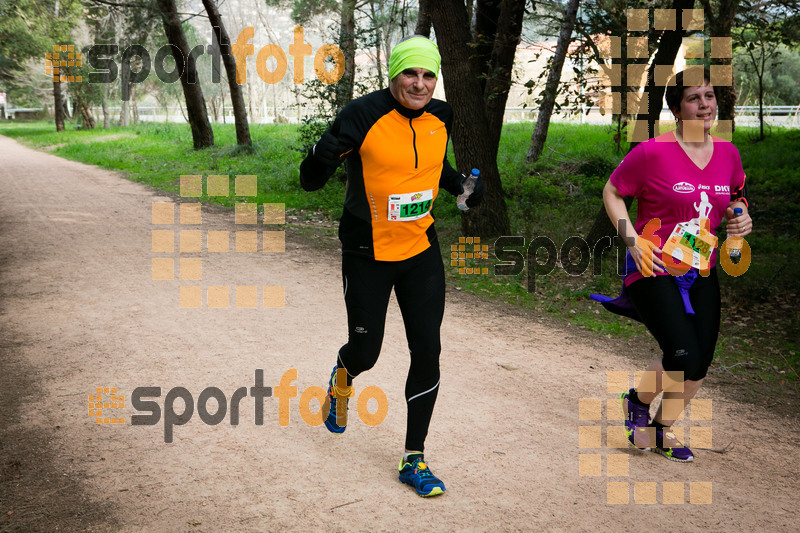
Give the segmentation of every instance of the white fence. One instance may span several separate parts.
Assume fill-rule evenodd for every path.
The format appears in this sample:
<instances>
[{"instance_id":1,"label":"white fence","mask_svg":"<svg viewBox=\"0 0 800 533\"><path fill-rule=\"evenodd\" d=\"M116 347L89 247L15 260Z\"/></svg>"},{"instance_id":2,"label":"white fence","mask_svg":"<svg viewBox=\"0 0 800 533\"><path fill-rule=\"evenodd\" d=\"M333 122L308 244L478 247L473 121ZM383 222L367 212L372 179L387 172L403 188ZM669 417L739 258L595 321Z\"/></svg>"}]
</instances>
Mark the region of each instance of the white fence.
<instances>
[{"instance_id":1,"label":"white fence","mask_svg":"<svg viewBox=\"0 0 800 533\"><path fill-rule=\"evenodd\" d=\"M314 112L313 108L298 106L275 107L260 108L253 116L248 108L248 116L251 123L264 124L279 122L296 124ZM599 107L579 109L564 109L559 113L554 113L551 120L557 122L579 123L604 125L610 123L610 115L601 113ZM764 106L765 124L794 128L800 128L800 105L796 106ZM171 122L182 123L186 122L184 111L179 107L140 106L138 108L139 120L147 122ZM536 122L538 115L538 107L508 107L504 116L504 122ZM737 125L757 127L759 123L758 115L759 111L758 106L736 106L735 111ZM209 119L216 123L234 123L233 111L232 107L224 107L224 113L219 112L216 121L210 108ZM11 108L6 111L9 118L15 118L15 112L19 112L20 116L26 113L41 111L41 108L31 109ZM115 124L119 119L120 107L110 107L111 120ZM661 112L661 119L669 121L674 118L666 108ZM102 121L103 117L101 108L92 108L97 121ZM132 111L129 107L129 116L132 121Z\"/></svg>"}]
</instances>

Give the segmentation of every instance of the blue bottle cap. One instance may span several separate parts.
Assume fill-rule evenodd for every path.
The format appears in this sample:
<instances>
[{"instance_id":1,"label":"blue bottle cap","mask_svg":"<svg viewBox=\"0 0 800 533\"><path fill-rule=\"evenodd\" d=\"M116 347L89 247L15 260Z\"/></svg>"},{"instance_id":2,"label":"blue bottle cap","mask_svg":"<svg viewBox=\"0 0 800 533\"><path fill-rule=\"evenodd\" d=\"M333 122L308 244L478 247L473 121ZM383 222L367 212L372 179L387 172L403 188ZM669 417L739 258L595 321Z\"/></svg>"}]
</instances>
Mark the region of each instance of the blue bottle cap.
<instances>
[{"instance_id":1,"label":"blue bottle cap","mask_svg":"<svg viewBox=\"0 0 800 533\"><path fill-rule=\"evenodd\" d=\"M480 175L480 171L478 169L474 168L471 171L471 176L477 177Z\"/></svg>"},{"instance_id":2,"label":"blue bottle cap","mask_svg":"<svg viewBox=\"0 0 800 533\"><path fill-rule=\"evenodd\" d=\"M738 208L734 208L733 213L734 211L734 216L737 216L742 214L743 212L742 208L736 207Z\"/></svg>"}]
</instances>

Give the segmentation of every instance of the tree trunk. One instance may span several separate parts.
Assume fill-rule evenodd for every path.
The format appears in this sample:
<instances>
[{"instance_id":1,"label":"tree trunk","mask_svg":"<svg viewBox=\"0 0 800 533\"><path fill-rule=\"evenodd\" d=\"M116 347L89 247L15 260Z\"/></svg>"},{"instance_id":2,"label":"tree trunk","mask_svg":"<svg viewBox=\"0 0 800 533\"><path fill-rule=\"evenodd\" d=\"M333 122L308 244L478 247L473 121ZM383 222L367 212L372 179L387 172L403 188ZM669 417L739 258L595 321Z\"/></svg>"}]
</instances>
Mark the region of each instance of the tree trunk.
<instances>
[{"instance_id":1,"label":"tree trunk","mask_svg":"<svg viewBox=\"0 0 800 533\"><path fill-rule=\"evenodd\" d=\"M343 0L341 10L340 33L340 47L345 58L345 69L342 77L337 84L336 89L336 108L335 113L338 113L348 103L353 99L355 68L355 8L356 0Z\"/></svg>"},{"instance_id":2,"label":"tree trunk","mask_svg":"<svg viewBox=\"0 0 800 533\"><path fill-rule=\"evenodd\" d=\"M531 140L531 144L526 157L526 163L531 164L538 160L547 136L550 120L555 102L565 57L568 50L576 18L579 0L569 0L561 26L557 45L546 84L537 121Z\"/></svg>"},{"instance_id":3,"label":"tree trunk","mask_svg":"<svg viewBox=\"0 0 800 533\"><path fill-rule=\"evenodd\" d=\"M374 0L370 2L370 6L372 19L373 29L375 33L374 38L374 46L376 57L376 63L375 63L377 72L376 75L377 85L378 89L384 89L384 82L382 70L381 51L381 44L382 40L381 35L381 29L379 24L377 24L377 19L374 2Z\"/></svg>"},{"instance_id":4,"label":"tree trunk","mask_svg":"<svg viewBox=\"0 0 800 533\"><path fill-rule=\"evenodd\" d=\"M78 101L78 106L81 114L82 122L82 129L95 129L95 119L91 109L82 99L77 97Z\"/></svg>"},{"instance_id":5,"label":"tree trunk","mask_svg":"<svg viewBox=\"0 0 800 533\"><path fill-rule=\"evenodd\" d=\"M235 59L230 52L230 40L214 0L203 0L203 4L206 9L213 31L217 45L220 51L227 78L234 113L237 144L242 145L253 145L250 135L246 109L241 88L236 82L236 66ZM222 109L224 121L224 98Z\"/></svg>"},{"instance_id":6,"label":"tree trunk","mask_svg":"<svg viewBox=\"0 0 800 533\"><path fill-rule=\"evenodd\" d=\"M684 32L681 25L676 24L676 29L662 32L654 59L648 70L647 84L644 88L644 94L647 94L648 102L647 113L640 111L637 116L634 139L643 138L642 132L643 128L647 127L647 138L653 138L658 135L656 124L659 119L663 105L663 99L666 87L662 84L655 84L655 66L670 66L674 65L676 57L681 45ZM694 5L694 0L674 0L673 8L676 12L676 20L681 22L684 10L691 9ZM639 141L635 141L630 144L632 149L637 145Z\"/></svg>"},{"instance_id":7,"label":"tree trunk","mask_svg":"<svg viewBox=\"0 0 800 533\"><path fill-rule=\"evenodd\" d=\"M120 109L119 122L119 126L124 127L129 126L129 107L131 90L130 73L129 62L123 62L122 68L120 70L120 90L123 95ZM123 96L127 94L127 99Z\"/></svg>"},{"instance_id":8,"label":"tree trunk","mask_svg":"<svg viewBox=\"0 0 800 533\"><path fill-rule=\"evenodd\" d=\"M430 12L430 8L431 0L419 0L418 17L414 33L420 35L430 38L431 23L432 24Z\"/></svg>"},{"instance_id":9,"label":"tree trunk","mask_svg":"<svg viewBox=\"0 0 800 533\"><path fill-rule=\"evenodd\" d=\"M475 10L475 22L470 41L474 44L469 59L475 72L480 75L479 81L481 92L485 92L486 81L489 77L491 56L494 46L493 37L497 34L498 22L500 18L501 2L496 0L478 0ZM467 22L468 28L472 21L468 17Z\"/></svg>"},{"instance_id":10,"label":"tree trunk","mask_svg":"<svg viewBox=\"0 0 800 533\"><path fill-rule=\"evenodd\" d=\"M61 81L53 81L54 107L54 119L57 131L64 131L65 128L64 123L64 111L63 98L61 88Z\"/></svg>"},{"instance_id":11,"label":"tree trunk","mask_svg":"<svg viewBox=\"0 0 800 533\"><path fill-rule=\"evenodd\" d=\"M513 81L512 76L513 65L517 47L520 41L523 17L525 12L526 0L502 0L500 13L490 59L489 71L491 75L487 81L484 93L484 98L490 135L490 145L495 147L499 145L508 94Z\"/></svg>"},{"instance_id":12,"label":"tree trunk","mask_svg":"<svg viewBox=\"0 0 800 533\"><path fill-rule=\"evenodd\" d=\"M731 37L731 32L738 9L739 0L716 0L717 12L713 11L710 0L701 0L706 18L709 25L709 33L712 38L723 37ZM731 132L735 131L735 108L737 97L733 81L731 85L716 86L717 100L717 115L719 121L731 121ZM711 57L711 65L731 65L731 58Z\"/></svg>"},{"instance_id":13,"label":"tree trunk","mask_svg":"<svg viewBox=\"0 0 800 533\"><path fill-rule=\"evenodd\" d=\"M763 78L765 74L764 67L764 61L762 61L761 70L757 72L758 76L759 96L759 113L760 135L760 140L763 141L765 137L764 136L764 125L763 102ZM763 56L763 50L762 53Z\"/></svg>"},{"instance_id":14,"label":"tree trunk","mask_svg":"<svg viewBox=\"0 0 800 533\"><path fill-rule=\"evenodd\" d=\"M192 133L194 149L199 149L214 146L214 135L210 125L201 87L197 75L195 58L190 52L174 0L157 0L167 40L173 46L172 53L177 65L185 65L180 78L186 104L188 119Z\"/></svg>"},{"instance_id":15,"label":"tree trunk","mask_svg":"<svg viewBox=\"0 0 800 533\"><path fill-rule=\"evenodd\" d=\"M102 102L103 124L103 128L107 130L110 126L111 119L108 106L108 85L104 84L102 91Z\"/></svg>"},{"instance_id":16,"label":"tree trunk","mask_svg":"<svg viewBox=\"0 0 800 533\"><path fill-rule=\"evenodd\" d=\"M138 126L139 122L139 118L138 105L136 99L136 84L131 84L130 92L131 100L131 106L133 122L133 126Z\"/></svg>"},{"instance_id":17,"label":"tree trunk","mask_svg":"<svg viewBox=\"0 0 800 533\"><path fill-rule=\"evenodd\" d=\"M442 57L442 76L449 102L454 110L453 129L453 143L457 167L463 171L473 167L479 168L486 187L484 199L480 207L466 212L462 218L462 231L469 236L489 237L508 234L510 230L505 201L496 160L498 146L491 143L490 126L486 114L479 111L485 108L484 91L469 59L470 51L468 45L470 38L466 8L462 0L443 0L431 3L431 16Z\"/></svg>"}]
</instances>

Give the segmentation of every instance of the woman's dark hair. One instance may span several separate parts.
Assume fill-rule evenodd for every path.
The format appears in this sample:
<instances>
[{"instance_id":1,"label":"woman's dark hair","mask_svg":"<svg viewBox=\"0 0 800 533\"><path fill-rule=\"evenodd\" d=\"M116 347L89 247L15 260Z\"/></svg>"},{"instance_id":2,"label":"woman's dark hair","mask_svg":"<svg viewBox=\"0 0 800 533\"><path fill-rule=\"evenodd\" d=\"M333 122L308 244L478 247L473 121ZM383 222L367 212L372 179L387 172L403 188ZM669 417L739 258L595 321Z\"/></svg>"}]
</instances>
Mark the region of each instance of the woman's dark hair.
<instances>
[{"instance_id":1,"label":"woman's dark hair","mask_svg":"<svg viewBox=\"0 0 800 533\"><path fill-rule=\"evenodd\" d=\"M685 70L679 72L668 82L665 93L665 97L668 109L680 111L680 103L683 97L684 89L695 85L684 85L684 75L688 69L699 68L694 66L688 66ZM710 72L707 66L703 68L703 78L705 83L710 83ZM715 97L717 96L717 89L713 86Z\"/></svg>"}]
</instances>

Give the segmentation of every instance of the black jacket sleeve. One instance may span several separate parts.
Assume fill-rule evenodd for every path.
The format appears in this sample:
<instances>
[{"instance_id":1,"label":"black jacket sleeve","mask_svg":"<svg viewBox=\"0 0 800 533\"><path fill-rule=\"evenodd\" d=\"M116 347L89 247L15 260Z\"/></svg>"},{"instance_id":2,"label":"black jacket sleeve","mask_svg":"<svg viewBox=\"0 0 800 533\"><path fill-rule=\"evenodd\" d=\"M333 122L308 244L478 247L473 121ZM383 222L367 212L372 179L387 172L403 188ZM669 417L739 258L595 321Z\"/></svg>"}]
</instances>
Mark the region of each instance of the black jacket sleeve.
<instances>
[{"instance_id":1,"label":"black jacket sleeve","mask_svg":"<svg viewBox=\"0 0 800 533\"><path fill-rule=\"evenodd\" d=\"M439 188L448 191L454 196L460 195L463 191L462 184L463 175L454 169L453 169L446 157L445 157L439 184Z\"/></svg>"},{"instance_id":2,"label":"black jacket sleeve","mask_svg":"<svg viewBox=\"0 0 800 533\"><path fill-rule=\"evenodd\" d=\"M323 187L331 176L335 171L337 167L328 167L317 160L313 154L313 146L305 158L301 163L300 168L300 181L302 188L306 191L314 191Z\"/></svg>"}]
</instances>

